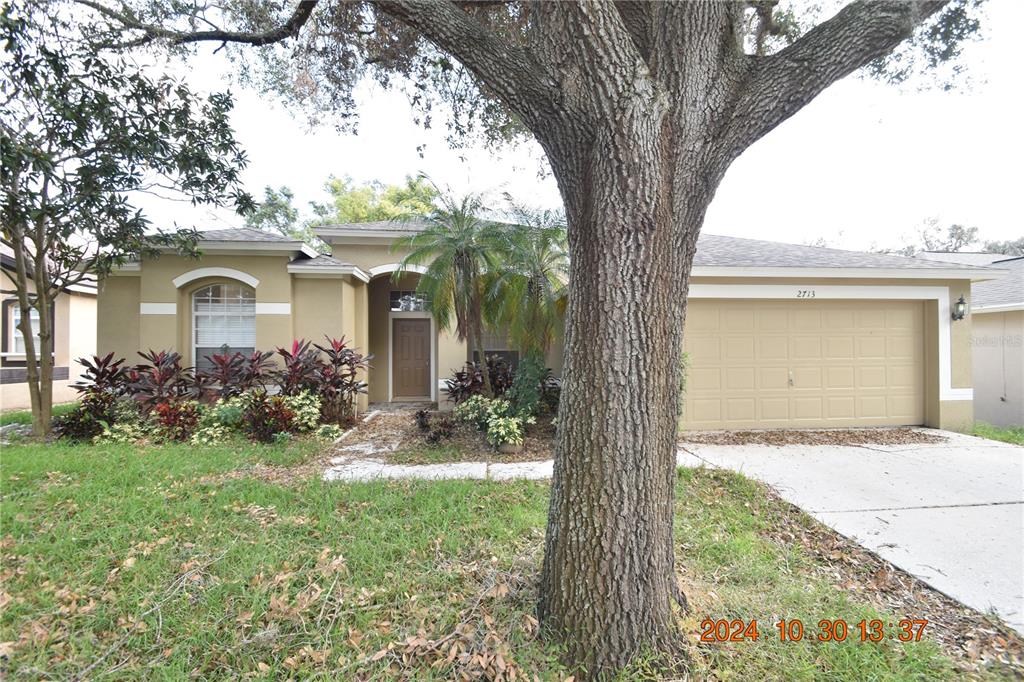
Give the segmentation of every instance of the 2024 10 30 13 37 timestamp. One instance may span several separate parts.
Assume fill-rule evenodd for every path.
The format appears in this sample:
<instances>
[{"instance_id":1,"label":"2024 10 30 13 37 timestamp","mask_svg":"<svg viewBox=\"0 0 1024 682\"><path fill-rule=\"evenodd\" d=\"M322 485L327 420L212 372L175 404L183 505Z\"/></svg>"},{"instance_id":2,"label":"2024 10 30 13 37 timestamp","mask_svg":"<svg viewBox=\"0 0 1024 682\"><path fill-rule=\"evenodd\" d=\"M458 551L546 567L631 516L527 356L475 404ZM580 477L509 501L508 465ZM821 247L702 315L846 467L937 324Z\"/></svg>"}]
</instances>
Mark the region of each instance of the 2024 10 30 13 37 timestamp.
<instances>
[{"instance_id":1,"label":"2024 10 30 13 37 timestamp","mask_svg":"<svg viewBox=\"0 0 1024 682\"><path fill-rule=\"evenodd\" d=\"M813 626L806 626L801 619L784 619L777 621L772 628L760 628L757 620L705 618L700 624L700 641L710 643L733 642L748 642L771 638L786 642L814 641L827 642L842 642L847 641L877 643L888 640L903 642L920 641L929 622L925 619L902 619L892 622L877 619L861 620L855 623L848 623L843 619L821 619Z\"/></svg>"}]
</instances>

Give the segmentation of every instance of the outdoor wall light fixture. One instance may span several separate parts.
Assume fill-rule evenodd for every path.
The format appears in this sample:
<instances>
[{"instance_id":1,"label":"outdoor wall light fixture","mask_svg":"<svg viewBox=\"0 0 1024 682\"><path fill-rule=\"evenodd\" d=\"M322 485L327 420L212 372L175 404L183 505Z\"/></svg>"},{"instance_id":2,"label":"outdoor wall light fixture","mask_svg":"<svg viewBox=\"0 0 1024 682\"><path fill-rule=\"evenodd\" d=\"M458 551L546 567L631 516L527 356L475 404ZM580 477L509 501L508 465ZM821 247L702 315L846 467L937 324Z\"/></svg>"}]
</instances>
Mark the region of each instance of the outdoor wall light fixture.
<instances>
[{"instance_id":1,"label":"outdoor wall light fixture","mask_svg":"<svg viewBox=\"0 0 1024 682\"><path fill-rule=\"evenodd\" d=\"M961 295L953 307L952 316L953 321L958 321L963 320L968 310L968 305L963 295Z\"/></svg>"}]
</instances>

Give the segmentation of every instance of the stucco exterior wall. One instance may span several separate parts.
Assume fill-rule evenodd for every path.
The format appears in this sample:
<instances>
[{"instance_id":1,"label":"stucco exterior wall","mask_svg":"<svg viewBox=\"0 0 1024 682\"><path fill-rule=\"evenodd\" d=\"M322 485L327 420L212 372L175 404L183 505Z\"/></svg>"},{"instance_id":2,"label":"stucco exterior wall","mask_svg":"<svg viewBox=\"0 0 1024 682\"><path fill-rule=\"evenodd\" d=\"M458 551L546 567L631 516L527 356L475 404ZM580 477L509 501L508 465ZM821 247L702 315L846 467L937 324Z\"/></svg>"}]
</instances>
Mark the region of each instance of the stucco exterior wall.
<instances>
[{"instance_id":1,"label":"stucco exterior wall","mask_svg":"<svg viewBox=\"0 0 1024 682\"><path fill-rule=\"evenodd\" d=\"M1024 310L998 313L975 313L972 317L974 408L976 419L1001 427L1024 426Z\"/></svg>"},{"instance_id":2,"label":"stucco exterior wall","mask_svg":"<svg viewBox=\"0 0 1024 682\"><path fill-rule=\"evenodd\" d=\"M104 355L109 352L114 352L117 357L125 357L129 363L134 363L137 351L141 349L140 336L141 325L140 314L141 276L111 276L100 281L98 289L97 312L97 355Z\"/></svg>"},{"instance_id":3,"label":"stucco exterior wall","mask_svg":"<svg viewBox=\"0 0 1024 682\"><path fill-rule=\"evenodd\" d=\"M352 316L351 303L344 305L343 290L352 287L341 279L312 279L296 278L293 283L293 334L295 338L301 338L323 344L325 334L335 338L352 333L352 325L345 317Z\"/></svg>"}]
</instances>

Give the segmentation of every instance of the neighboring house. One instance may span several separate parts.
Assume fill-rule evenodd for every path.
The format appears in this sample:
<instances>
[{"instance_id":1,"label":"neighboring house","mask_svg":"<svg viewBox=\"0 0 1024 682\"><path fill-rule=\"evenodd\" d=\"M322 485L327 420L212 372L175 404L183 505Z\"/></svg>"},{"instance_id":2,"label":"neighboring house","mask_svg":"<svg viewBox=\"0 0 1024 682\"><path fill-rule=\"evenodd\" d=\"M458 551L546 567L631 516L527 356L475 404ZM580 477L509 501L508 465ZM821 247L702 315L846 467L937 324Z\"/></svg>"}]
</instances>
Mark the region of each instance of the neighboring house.
<instances>
[{"instance_id":1,"label":"neighboring house","mask_svg":"<svg viewBox=\"0 0 1024 682\"><path fill-rule=\"evenodd\" d=\"M972 307L973 378L975 389L975 415L978 420L1003 427L1024 425L1024 257L1008 257L1001 254L971 253L925 252L917 256L926 260L989 266L1005 270L1004 274L996 279L975 283L972 287Z\"/></svg>"},{"instance_id":2,"label":"neighboring house","mask_svg":"<svg viewBox=\"0 0 1024 682\"><path fill-rule=\"evenodd\" d=\"M96 286L90 282L83 282L58 295L52 313L54 337L54 366L53 403L73 401L78 395L70 386L84 370L75 360L94 354L97 335L96 318ZM18 328L21 312L13 292L15 272L14 258L5 250L0 257L0 321L0 409L26 409L30 405L23 337ZM38 329L37 315L33 312L33 328Z\"/></svg>"},{"instance_id":3,"label":"neighboring house","mask_svg":"<svg viewBox=\"0 0 1024 682\"><path fill-rule=\"evenodd\" d=\"M992 277L990 269L890 256L706 235L700 238L691 284L685 343L690 362L683 426L702 429L849 426L920 424L948 428L965 428L973 422L969 320L952 321L951 308L961 296L970 297L971 280ZM466 345L435 325L414 292L422 267L393 280L404 253L391 251L395 238L419 230L415 223L367 223L317 227L316 232L332 249L332 256L317 255L297 241L250 229L204 232L199 262L170 254L123 268L100 284L98 349L134 359L138 349L175 348L192 364L223 345L243 351L289 344L293 338L319 339L344 335L375 356L369 374L369 402L443 400L443 379L467 360ZM486 351L510 351L500 337L491 335ZM558 371L562 363L556 352L548 361Z\"/></svg>"}]
</instances>

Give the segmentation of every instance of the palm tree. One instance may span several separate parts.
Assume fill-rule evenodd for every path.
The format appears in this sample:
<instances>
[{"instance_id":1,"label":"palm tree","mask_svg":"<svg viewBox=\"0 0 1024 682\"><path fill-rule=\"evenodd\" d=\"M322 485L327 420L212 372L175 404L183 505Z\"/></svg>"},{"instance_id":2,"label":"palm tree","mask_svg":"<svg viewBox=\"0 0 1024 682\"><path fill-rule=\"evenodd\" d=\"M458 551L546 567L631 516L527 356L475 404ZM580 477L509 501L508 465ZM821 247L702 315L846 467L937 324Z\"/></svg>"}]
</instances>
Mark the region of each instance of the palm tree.
<instances>
[{"instance_id":1,"label":"palm tree","mask_svg":"<svg viewBox=\"0 0 1024 682\"><path fill-rule=\"evenodd\" d=\"M507 328L510 340L520 351L523 357L533 355L544 357L563 323L567 299L567 286L569 267L564 216L561 212L532 210L513 203L511 213L517 224L498 232L497 257L498 267L489 275L484 315L493 326Z\"/></svg>"},{"instance_id":2,"label":"palm tree","mask_svg":"<svg viewBox=\"0 0 1024 682\"><path fill-rule=\"evenodd\" d=\"M484 294L484 274L494 268L496 231L494 224L479 217L487 210L483 195L471 193L457 198L445 193L438 193L438 207L426 218L428 226L418 233L396 240L394 249L404 248L410 250L393 276L398 277L412 265L426 266L426 271L420 276L417 293L429 301L429 308L439 328L449 328L454 315L456 338L469 342L471 352L475 349L480 355L485 394L493 394L484 356L482 310Z\"/></svg>"}]
</instances>

